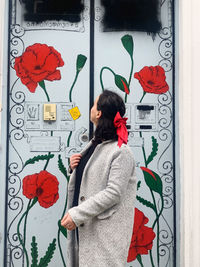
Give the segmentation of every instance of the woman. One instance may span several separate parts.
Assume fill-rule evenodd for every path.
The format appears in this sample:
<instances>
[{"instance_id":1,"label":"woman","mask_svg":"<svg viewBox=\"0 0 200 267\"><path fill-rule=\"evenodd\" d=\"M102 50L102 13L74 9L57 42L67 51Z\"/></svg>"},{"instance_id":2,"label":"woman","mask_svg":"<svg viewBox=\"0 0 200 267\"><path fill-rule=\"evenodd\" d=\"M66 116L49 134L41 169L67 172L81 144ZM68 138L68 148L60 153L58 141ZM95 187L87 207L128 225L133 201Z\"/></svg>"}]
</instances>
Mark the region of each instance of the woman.
<instances>
[{"instance_id":1,"label":"woman","mask_svg":"<svg viewBox=\"0 0 200 267\"><path fill-rule=\"evenodd\" d=\"M61 224L68 229L68 241L67 266L72 267L124 267L126 263L130 243L132 234L134 214L134 203L136 192L136 186L135 165L132 153L127 144L126 146L128 135L126 125L126 118L122 118L125 113L125 105L121 97L112 91L105 90L96 100L91 110L90 118L96 127L94 137L80 154L73 155L70 159L70 164L72 171L68 188L68 212L62 219Z\"/></svg>"}]
</instances>

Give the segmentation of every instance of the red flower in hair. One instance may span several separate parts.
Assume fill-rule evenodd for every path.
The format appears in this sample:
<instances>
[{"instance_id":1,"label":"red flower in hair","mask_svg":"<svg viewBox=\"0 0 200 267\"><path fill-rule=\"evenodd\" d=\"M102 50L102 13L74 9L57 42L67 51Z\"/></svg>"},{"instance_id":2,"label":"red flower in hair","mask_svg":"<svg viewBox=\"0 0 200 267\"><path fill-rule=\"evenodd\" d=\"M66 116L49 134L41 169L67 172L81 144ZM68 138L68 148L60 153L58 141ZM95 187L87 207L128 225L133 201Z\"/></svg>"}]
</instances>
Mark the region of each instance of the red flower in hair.
<instances>
[{"instance_id":1,"label":"red flower in hair","mask_svg":"<svg viewBox=\"0 0 200 267\"><path fill-rule=\"evenodd\" d=\"M137 80L138 79L143 89L146 93L150 93L159 94L167 92L169 89L169 87L167 83L166 82L166 78L164 69L160 66L158 66L152 67L154 66L148 67L146 66L138 72L135 73L134 76Z\"/></svg>"},{"instance_id":2,"label":"red flower in hair","mask_svg":"<svg viewBox=\"0 0 200 267\"><path fill-rule=\"evenodd\" d=\"M41 171L38 175L38 173L24 177L23 182L23 193L28 199L32 199L36 197L38 198L38 201L41 206L45 208L48 208L53 205L57 201L59 197L58 190L59 183L56 177L50 173L46 171Z\"/></svg>"},{"instance_id":3,"label":"red flower in hair","mask_svg":"<svg viewBox=\"0 0 200 267\"><path fill-rule=\"evenodd\" d=\"M141 211L136 208L135 209L135 214L133 231L131 243L129 248L128 259L127 257L127 262L130 262L135 260L138 254L148 254L148 250L151 250L153 245L153 241L155 237L155 234L152 229L144 225L147 224L149 220L148 219Z\"/></svg>"},{"instance_id":4,"label":"red flower in hair","mask_svg":"<svg viewBox=\"0 0 200 267\"><path fill-rule=\"evenodd\" d=\"M52 81L61 79L61 75L59 70L56 68L64 65L64 63L59 52L56 51L52 46L48 46L45 44L36 43L36 44L30 46L26 48L25 52L21 56L16 58L14 67L16 71L17 76L20 78L22 83L27 86L30 92L34 93L39 82L46 80Z\"/></svg>"}]
</instances>

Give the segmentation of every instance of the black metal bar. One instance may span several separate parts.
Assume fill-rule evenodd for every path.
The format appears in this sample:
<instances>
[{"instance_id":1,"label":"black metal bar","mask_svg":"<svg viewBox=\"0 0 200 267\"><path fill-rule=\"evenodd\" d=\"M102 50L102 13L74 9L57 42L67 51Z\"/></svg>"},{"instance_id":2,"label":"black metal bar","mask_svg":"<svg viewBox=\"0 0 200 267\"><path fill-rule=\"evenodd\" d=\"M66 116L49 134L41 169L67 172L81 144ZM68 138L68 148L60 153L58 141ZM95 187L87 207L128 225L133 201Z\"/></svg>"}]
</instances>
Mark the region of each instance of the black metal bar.
<instances>
[{"instance_id":1,"label":"black metal bar","mask_svg":"<svg viewBox=\"0 0 200 267\"><path fill-rule=\"evenodd\" d=\"M95 17L94 10L94 1L96 0L90 0L90 80L89 84L90 88L89 90L90 96L89 115L90 115L90 110L93 105L94 99L94 21ZM93 136L93 125L91 121L89 123L89 134L90 140Z\"/></svg>"},{"instance_id":2,"label":"black metal bar","mask_svg":"<svg viewBox=\"0 0 200 267\"><path fill-rule=\"evenodd\" d=\"M9 0L8 7L8 44L7 63L7 78L8 76L7 83L7 91L8 89L7 96L7 120L6 129L7 133L6 148L6 175L5 194L5 210L4 229L4 266L6 267L7 265L7 256L8 258L7 251L8 253L7 244L7 231L8 211L8 182L9 176L8 172L9 172L8 168L9 164L9 135L10 107L10 93L9 95L10 89L10 39L11 39L10 35L12 20L12 0ZM7 10L6 7L5 10Z\"/></svg>"}]
</instances>

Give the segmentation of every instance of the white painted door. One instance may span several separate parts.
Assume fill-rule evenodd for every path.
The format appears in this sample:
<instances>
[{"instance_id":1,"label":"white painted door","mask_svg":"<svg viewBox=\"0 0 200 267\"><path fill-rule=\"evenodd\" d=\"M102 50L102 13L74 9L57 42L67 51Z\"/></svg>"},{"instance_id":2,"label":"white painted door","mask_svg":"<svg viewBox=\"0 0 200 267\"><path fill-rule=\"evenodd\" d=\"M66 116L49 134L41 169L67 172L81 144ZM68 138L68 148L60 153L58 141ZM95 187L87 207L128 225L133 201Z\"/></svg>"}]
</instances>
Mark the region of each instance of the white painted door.
<instances>
[{"instance_id":1,"label":"white painted door","mask_svg":"<svg viewBox=\"0 0 200 267\"><path fill-rule=\"evenodd\" d=\"M117 92L124 98L127 108L129 143L135 156L138 180L135 223L126 266L162 267L176 266L175 243L175 187L174 114L175 110L174 61L174 12L173 1L167 0L160 1L160 17L162 28L158 34L148 34L144 31L103 31L104 9L100 0L93 1L85 0L80 22L73 23L65 20L50 20L37 23L23 20L26 1L12 0L9 4L9 18L10 16L8 51L9 49L7 82L8 86L7 101L8 117L1 130L8 129L7 144L3 144L7 150L7 157L5 213L6 230L5 235L4 266L68 266L66 259L66 231L59 225L66 208L68 178L66 171L70 155L81 150L92 135L93 128L89 121L89 110L95 98L106 88ZM35 1L35 11L43 1Z\"/></svg>"}]
</instances>

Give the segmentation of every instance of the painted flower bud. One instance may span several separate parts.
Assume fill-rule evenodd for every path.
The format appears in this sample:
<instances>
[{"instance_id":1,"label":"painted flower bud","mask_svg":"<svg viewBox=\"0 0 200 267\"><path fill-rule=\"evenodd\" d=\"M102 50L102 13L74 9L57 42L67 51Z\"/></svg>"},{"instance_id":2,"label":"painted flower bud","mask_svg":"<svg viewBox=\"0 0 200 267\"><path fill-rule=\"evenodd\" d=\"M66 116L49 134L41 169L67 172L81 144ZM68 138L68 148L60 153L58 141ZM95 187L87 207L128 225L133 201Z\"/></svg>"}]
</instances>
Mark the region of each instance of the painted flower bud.
<instances>
[{"instance_id":1,"label":"painted flower bud","mask_svg":"<svg viewBox=\"0 0 200 267\"><path fill-rule=\"evenodd\" d=\"M86 62L87 58L87 57L81 54L80 54L77 56L76 67L77 72L80 72L84 66Z\"/></svg>"},{"instance_id":2,"label":"painted flower bud","mask_svg":"<svg viewBox=\"0 0 200 267\"><path fill-rule=\"evenodd\" d=\"M141 167L141 168L143 172L145 181L147 185L151 190L156 192L160 194L161 196L162 194L162 190L163 186L162 185L162 181L159 175L151 170L145 167Z\"/></svg>"},{"instance_id":3,"label":"painted flower bud","mask_svg":"<svg viewBox=\"0 0 200 267\"><path fill-rule=\"evenodd\" d=\"M134 47L133 43L133 39L131 35L124 35L121 39L122 43L124 47L132 58L133 55L133 47Z\"/></svg>"},{"instance_id":4,"label":"painted flower bud","mask_svg":"<svg viewBox=\"0 0 200 267\"><path fill-rule=\"evenodd\" d=\"M119 89L127 94L129 94L130 91L129 88L128 84L125 78L121 76L116 74L115 77L115 83L116 85Z\"/></svg>"}]
</instances>

